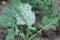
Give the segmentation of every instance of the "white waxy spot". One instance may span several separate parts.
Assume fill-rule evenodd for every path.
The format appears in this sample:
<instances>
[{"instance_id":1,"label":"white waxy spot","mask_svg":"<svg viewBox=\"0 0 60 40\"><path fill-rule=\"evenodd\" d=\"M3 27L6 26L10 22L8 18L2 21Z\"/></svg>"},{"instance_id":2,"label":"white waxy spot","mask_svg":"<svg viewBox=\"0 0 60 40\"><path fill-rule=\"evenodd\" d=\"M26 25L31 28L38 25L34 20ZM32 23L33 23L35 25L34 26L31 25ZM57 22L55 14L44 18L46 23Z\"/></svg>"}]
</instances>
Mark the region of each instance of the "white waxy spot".
<instances>
[{"instance_id":1,"label":"white waxy spot","mask_svg":"<svg viewBox=\"0 0 60 40\"><path fill-rule=\"evenodd\" d=\"M7 3L4 1L2 1L2 4L5 5Z\"/></svg>"}]
</instances>

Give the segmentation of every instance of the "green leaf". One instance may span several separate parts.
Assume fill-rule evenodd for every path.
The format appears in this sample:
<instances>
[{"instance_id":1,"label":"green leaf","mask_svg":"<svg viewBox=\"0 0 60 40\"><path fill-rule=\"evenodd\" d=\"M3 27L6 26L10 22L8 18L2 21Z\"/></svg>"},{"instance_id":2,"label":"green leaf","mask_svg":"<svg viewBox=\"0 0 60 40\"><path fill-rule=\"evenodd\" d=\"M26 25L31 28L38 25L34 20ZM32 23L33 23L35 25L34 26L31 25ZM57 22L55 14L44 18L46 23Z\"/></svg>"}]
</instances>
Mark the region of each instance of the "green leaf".
<instances>
[{"instance_id":1,"label":"green leaf","mask_svg":"<svg viewBox=\"0 0 60 40\"><path fill-rule=\"evenodd\" d=\"M4 7L2 10L7 16L11 16L11 11L8 7Z\"/></svg>"},{"instance_id":2,"label":"green leaf","mask_svg":"<svg viewBox=\"0 0 60 40\"><path fill-rule=\"evenodd\" d=\"M45 25L49 24L48 23L48 17L46 16L44 16L42 20L42 23Z\"/></svg>"},{"instance_id":3,"label":"green leaf","mask_svg":"<svg viewBox=\"0 0 60 40\"><path fill-rule=\"evenodd\" d=\"M14 33L14 30L12 29L8 29L8 36L7 34L6 40L14 40L14 35L15 37Z\"/></svg>"},{"instance_id":4,"label":"green leaf","mask_svg":"<svg viewBox=\"0 0 60 40\"><path fill-rule=\"evenodd\" d=\"M0 15L0 26L5 27L13 26L14 23L15 25L15 20L11 17L3 15Z\"/></svg>"},{"instance_id":5,"label":"green leaf","mask_svg":"<svg viewBox=\"0 0 60 40\"><path fill-rule=\"evenodd\" d=\"M18 13L12 6L11 8L11 12L13 13L11 13L13 17L15 17L16 18L18 14Z\"/></svg>"},{"instance_id":6,"label":"green leaf","mask_svg":"<svg viewBox=\"0 0 60 40\"><path fill-rule=\"evenodd\" d=\"M46 30L53 29L58 25L58 18L52 18L54 19L50 19L48 24L46 25L44 29Z\"/></svg>"},{"instance_id":7,"label":"green leaf","mask_svg":"<svg viewBox=\"0 0 60 40\"><path fill-rule=\"evenodd\" d=\"M36 20L34 12L31 11L31 7L32 8L29 4L21 4L21 5L16 8L19 9L22 15L18 14L16 16L17 24L19 25L23 24L22 25L26 24L25 21L23 21L26 20L26 22L30 25L31 25L35 23L35 18ZM23 19L21 16L25 17L24 18L24 20Z\"/></svg>"}]
</instances>

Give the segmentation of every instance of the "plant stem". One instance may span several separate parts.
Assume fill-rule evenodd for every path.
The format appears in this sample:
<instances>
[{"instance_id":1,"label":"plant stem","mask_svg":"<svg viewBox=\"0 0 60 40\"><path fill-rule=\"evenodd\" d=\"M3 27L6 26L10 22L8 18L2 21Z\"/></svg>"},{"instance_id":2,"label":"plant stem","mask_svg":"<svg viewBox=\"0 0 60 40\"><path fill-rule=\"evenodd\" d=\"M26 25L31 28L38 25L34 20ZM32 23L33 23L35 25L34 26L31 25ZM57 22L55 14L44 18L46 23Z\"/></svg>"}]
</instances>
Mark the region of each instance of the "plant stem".
<instances>
[{"instance_id":1,"label":"plant stem","mask_svg":"<svg viewBox=\"0 0 60 40\"><path fill-rule=\"evenodd\" d=\"M43 29L40 30L35 34L28 39L30 40L35 37L39 32L40 34Z\"/></svg>"},{"instance_id":2,"label":"plant stem","mask_svg":"<svg viewBox=\"0 0 60 40\"><path fill-rule=\"evenodd\" d=\"M30 39L29 38L29 34L30 30L29 27L32 27L28 24L27 23L28 28L27 26L26 33L26 40Z\"/></svg>"},{"instance_id":3,"label":"plant stem","mask_svg":"<svg viewBox=\"0 0 60 40\"><path fill-rule=\"evenodd\" d=\"M26 31L26 40L30 39L29 38L29 31L30 33L29 28L27 28Z\"/></svg>"}]
</instances>

